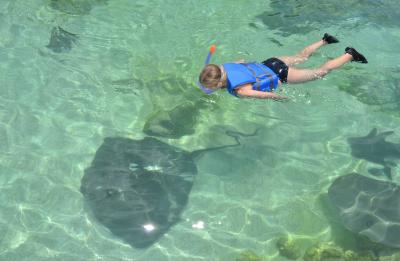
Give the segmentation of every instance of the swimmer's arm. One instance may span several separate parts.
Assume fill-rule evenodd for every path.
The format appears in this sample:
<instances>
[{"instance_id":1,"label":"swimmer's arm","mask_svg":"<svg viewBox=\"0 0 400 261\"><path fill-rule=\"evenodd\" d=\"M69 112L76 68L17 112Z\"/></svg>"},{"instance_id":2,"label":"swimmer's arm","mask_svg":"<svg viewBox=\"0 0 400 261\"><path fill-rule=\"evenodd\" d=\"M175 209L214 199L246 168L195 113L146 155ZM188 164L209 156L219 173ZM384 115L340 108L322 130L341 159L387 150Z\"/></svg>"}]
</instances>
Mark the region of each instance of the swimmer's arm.
<instances>
[{"instance_id":1,"label":"swimmer's arm","mask_svg":"<svg viewBox=\"0 0 400 261\"><path fill-rule=\"evenodd\" d=\"M237 88L236 91L237 94L242 97L257 98L261 99L265 99L284 100L289 98L282 96L275 94L277 93L269 92L265 92L254 90L252 89L252 85L250 84L246 84L242 86Z\"/></svg>"}]
</instances>

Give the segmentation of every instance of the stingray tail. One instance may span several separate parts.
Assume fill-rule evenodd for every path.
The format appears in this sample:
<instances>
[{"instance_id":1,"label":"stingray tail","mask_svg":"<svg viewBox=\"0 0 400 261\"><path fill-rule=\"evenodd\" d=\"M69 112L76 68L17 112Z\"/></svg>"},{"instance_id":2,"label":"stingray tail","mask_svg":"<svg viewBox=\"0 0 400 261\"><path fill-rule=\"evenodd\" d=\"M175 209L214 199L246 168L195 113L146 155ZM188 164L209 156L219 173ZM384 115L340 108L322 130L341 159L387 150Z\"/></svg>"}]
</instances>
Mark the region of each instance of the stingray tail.
<instances>
[{"instance_id":1,"label":"stingray tail","mask_svg":"<svg viewBox=\"0 0 400 261\"><path fill-rule=\"evenodd\" d=\"M203 153L218 150L233 147L237 147L241 145L240 138L243 137L252 137L257 135L259 131L259 129L256 129L253 133L247 134L235 131L231 131L229 130L225 131L225 134L228 136L232 137L236 142L237 143L232 144L215 147L203 149L195 151L192 153L193 157L196 157L203 154Z\"/></svg>"}]
</instances>

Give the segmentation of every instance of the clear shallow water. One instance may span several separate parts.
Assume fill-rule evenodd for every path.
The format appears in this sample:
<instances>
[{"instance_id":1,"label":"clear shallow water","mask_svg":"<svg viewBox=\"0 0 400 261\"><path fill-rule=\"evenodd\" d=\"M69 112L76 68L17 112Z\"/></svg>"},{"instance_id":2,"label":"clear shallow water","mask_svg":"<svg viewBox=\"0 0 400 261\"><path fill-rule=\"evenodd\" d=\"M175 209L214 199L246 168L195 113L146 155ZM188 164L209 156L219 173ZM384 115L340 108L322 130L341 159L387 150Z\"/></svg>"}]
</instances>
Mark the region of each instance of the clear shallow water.
<instances>
[{"instance_id":1,"label":"clear shallow water","mask_svg":"<svg viewBox=\"0 0 400 261\"><path fill-rule=\"evenodd\" d=\"M327 2L318 7L307 1L289 1L283 6L276 1L255 3L251 1L213 3L189 1L91 1L77 9L52 8L49 1L4 1L0 2L0 120L0 184L2 192L0 198L0 260L232 260L243 250L250 249L270 260L282 260L275 246L275 239L284 232L303 239L304 246L332 239L331 227L319 200L335 177L354 171L366 174L370 163L352 158L346 140L350 136L365 136L373 127L396 132L389 138L396 142L400 139L399 118L399 56L397 48L400 42L399 20L394 1L372 1L360 6L361 1L349 1L349 5L358 6L350 11L344 11L341 3ZM144 137L142 130L148 115L159 109L170 109L189 98L207 101L196 121L194 134L175 140L163 140L188 151L231 143L232 139L219 130L219 126L247 133L259 129L258 136L243 138L241 148L208 153L197 160L198 174L181 222L172 228L158 243L146 250L135 250L112 235L87 214L79 188L84 169L89 166L97 149L105 137L120 136L138 139ZM303 66L317 66L328 58L341 54L346 46L353 45L363 52L371 62L367 65L349 64L320 81L306 84L286 87L283 92L292 99L287 103L235 99L224 93L205 98L195 88L194 84L210 43L218 44L215 63L241 59L259 60L276 55L293 54L306 44L319 39L325 31L337 35L342 43L322 48ZM57 25L80 36L70 52L55 53L47 48L52 28ZM193 229L191 225L200 220L205 222L205 230ZM325 20L326 13L320 10L335 11L336 16ZM275 24L280 19L288 22Z\"/></svg>"}]
</instances>

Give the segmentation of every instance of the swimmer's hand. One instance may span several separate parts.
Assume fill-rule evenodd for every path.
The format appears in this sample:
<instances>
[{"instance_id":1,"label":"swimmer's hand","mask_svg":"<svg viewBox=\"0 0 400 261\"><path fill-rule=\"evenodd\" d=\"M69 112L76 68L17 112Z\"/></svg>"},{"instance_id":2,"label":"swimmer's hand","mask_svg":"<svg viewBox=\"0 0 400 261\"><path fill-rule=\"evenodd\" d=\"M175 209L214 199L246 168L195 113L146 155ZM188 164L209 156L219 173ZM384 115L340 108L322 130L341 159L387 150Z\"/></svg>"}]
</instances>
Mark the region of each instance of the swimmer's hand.
<instances>
[{"instance_id":1,"label":"swimmer's hand","mask_svg":"<svg viewBox=\"0 0 400 261\"><path fill-rule=\"evenodd\" d=\"M236 89L236 93L241 97L257 98L262 99L271 99L279 101L285 101L289 100L289 98L284 96L281 96L275 93L271 92L265 92L254 90L252 89L252 85L250 84L246 84Z\"/></svg>"},{"instance_id":2,"label":"swimmer's hand","mask_svg":"<svg viewBox=\"0 0 400 261\"><path fill-rule=\"evenodd\" d=\"M235 62L236 64L245 63L245 60L243 59L241 59Z\"/></svg>"},{"instance_id":3,"label":"swimmer's hand","mask_svg":"<svg viewBox=\"0 0 400 261\"><path fill-rule=\"evenodd\" d=\"M280 102L286 102L290 101L290 98L288 97L282 96L278 96L281 97L277 99L271 98L275 101Z\"/></svg>"}]
</instances>

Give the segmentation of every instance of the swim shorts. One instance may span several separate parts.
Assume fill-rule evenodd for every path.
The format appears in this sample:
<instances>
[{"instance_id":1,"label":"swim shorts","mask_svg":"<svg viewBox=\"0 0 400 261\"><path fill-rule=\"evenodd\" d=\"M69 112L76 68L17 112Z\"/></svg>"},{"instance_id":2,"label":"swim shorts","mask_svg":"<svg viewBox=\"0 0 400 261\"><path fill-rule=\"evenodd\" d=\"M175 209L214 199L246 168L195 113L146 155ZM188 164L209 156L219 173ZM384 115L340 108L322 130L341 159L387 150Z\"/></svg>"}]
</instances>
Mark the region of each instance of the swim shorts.
<instances>
[{"instance_id":1,"label":"swim shorts","mask_svg":"<svg viewBox=\"0 0 400 261\"><path fill-rule=\"evenodd\" d=\"M277 74L281 82L286 83L287 81L288 71L288 67L284 62L279 59L275 58L270 58L262 62L262 64L268 67Z\"/></svg>"}]
</instances>

